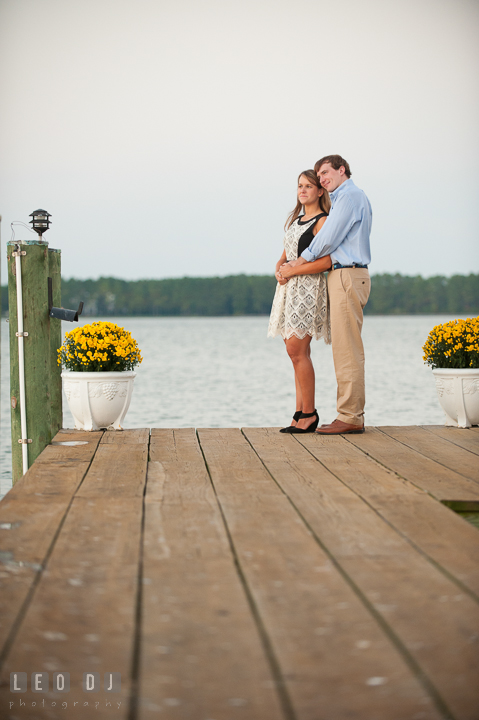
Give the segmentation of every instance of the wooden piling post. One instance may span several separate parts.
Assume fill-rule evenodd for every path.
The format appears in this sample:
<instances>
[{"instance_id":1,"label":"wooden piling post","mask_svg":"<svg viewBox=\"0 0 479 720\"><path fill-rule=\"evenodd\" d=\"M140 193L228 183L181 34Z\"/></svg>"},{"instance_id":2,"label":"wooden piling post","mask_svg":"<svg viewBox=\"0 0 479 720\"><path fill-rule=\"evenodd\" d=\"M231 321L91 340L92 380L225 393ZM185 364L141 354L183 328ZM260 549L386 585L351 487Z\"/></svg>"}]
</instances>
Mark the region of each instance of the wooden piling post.
<instances>
[{"instance_id":1,"label":"wooden piling post","mask_svg":"<svg viewBox=\"0 0 479 720\"><path fill-rule=\"evenodd\" d=\"M49 251L47 242L41 240L8 242L9 327L10 331L10 382L13 483L22 475L22 447L18 441L21 437L18 360L18 342L16 334L18 326L17 309L17 297L14 250L16 245L26 253L21 259L23 302L23 317L24 331L29 333L24 340L25 381L25 395L27 426L27 436L32 442L28 444L28 461L30 466L62 425L61 373L56 363L56 348L61 345L61 326L60 321L49 318L48 293L48 276L53 278L54 303L60 306L60 251Z\"/></svg>"}]
</instances>

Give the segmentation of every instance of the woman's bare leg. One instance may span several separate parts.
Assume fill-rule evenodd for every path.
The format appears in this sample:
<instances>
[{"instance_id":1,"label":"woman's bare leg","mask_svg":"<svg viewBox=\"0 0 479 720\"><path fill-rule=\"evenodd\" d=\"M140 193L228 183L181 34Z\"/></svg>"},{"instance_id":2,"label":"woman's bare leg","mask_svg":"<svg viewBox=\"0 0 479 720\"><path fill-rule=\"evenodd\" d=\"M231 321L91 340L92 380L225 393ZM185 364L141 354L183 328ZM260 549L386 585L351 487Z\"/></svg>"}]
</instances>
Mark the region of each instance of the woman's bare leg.
<instances>
[{"instance_id":1,"label":"woman's bare leg","mask_svg":"<svg viewBox=\"0 0 479 720\"><path fill-rule=\"evenodd\" d=\"M293 365L295 385L296 395L296 411L302 411L302 398L301 387L295 370ZM293 419L291 422L292 427L297 425L297 421ZM287 348L287 341L288 340L284 339L285 345Z\"/></svg>"},{"instance_id":2,"label":"woman's bare leg","mask_svg":"<svg viewBox=\"0 0 479 720\"><path fill-rule=\"evenodd\" d=\"M294 375L296 392L296 410L302 411L303 405L302 395L301 388L298 377L297 376L296 371L294 371Z\"/></svg>"},{"instance_id":3,"label":"woman's bare leg","mask_svg":"<svg viewBox=\"0 0 479 720\"><path fill-rule=\"evenodd\" d=\"M298 399L298 386L301 405L301 410L305 413L312 413L315 409L314 399L315 395L315 378L314 369L312 364L310 351L311 335L301 339L294 337L285 340L286 347L288 354L292 361L295 373L295 380L297 391L297 401ZM296 424L298 428L305 429L316 419L312 417L310 418L300 419Z\"/></svg>"}]
</instances>

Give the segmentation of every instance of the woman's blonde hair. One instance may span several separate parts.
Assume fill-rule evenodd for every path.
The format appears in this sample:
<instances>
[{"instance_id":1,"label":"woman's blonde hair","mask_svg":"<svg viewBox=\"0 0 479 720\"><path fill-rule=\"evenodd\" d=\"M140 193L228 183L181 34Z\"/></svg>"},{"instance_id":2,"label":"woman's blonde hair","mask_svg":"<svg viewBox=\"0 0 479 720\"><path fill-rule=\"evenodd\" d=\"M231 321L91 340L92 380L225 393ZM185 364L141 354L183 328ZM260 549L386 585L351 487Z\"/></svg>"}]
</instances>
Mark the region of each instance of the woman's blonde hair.
<instances>
[{"instance_id":1,"label":"woman's blonde hair","mask_svg":"<svg viewBox=\"0 0 479 720\"><path fill-rule=\"evenodd\" d=\"M319 205L322 212L329 214L331 203L328 191L320 186L320 182L314 170L309 169L300 173L298 177L298 184L301 176L305 176L309 180L317 187L323 189L323 194L319 198ZM296 219L300 216L303 206L298 198L296 206L293 211L289 215L285 224L285 230L289 228Z\"/></svg>"}]
</instances>

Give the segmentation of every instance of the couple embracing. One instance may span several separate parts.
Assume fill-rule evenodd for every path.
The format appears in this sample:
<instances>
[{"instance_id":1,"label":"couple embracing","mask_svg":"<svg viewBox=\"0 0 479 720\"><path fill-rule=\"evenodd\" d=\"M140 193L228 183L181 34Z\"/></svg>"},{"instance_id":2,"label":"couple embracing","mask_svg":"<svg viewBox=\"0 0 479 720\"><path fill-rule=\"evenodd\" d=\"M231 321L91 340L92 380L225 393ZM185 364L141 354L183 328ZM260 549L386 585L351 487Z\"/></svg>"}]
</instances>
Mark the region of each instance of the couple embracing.
<instances>
[{"instance_id":1,"label":"couple embracing","mask_svg":"<svg viewBox=\"0 0 479 720\"><path fill-rule=\"evenodd\" d=\"M277 264L275 276L278 282L271 313L268 336L282 335L294 368L296 391L296 411L291 425L280 430L289 433L347 434L364 432L365 381L364 376L364 351L361 337L363 310L370 294L370 279L368 269L370 261L370 237L372 213L368 197L352 182L349 164L339 154L320 158L312 170L305 170L298 178L297 205L286 221L283 253ZM331 424L318 426L319 417L315 407L315 377L310 352L311 337L331 343L337 383L337 417ZM329 271L326 282L324 271Z\"/></svg>"}]
</instances>

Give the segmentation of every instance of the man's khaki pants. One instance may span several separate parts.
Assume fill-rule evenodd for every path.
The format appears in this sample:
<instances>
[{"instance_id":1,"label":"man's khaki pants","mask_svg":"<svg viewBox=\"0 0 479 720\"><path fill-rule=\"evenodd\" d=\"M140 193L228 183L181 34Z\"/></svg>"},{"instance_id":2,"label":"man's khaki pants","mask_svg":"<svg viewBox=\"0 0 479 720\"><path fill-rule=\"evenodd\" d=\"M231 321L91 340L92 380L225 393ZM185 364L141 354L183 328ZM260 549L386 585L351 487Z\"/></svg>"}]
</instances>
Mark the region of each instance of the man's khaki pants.
<instances>
[{"instance_id":1,"label":"man's khaki pants","mask_svg":"<svg viewBox=\"0 0 479 720\"><path fill-rule=\"evenodd\" d=\"M328 276L328 288L330 308L332 347L337 383L337 401L338 419L349 424L362 426L364 422L365 388L364 368L365 364L364 350L361 335L363 320L363 309L369 297L371 284L368 270L359 268L341 268L330 272Z\"/></svg>"}]
</instances>

